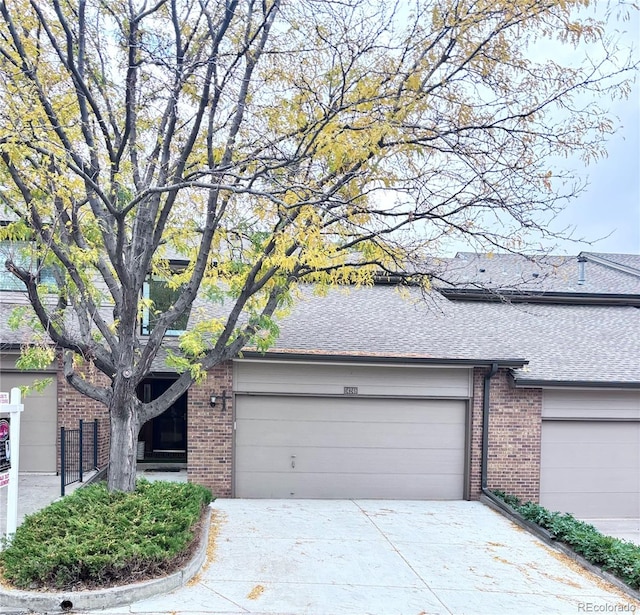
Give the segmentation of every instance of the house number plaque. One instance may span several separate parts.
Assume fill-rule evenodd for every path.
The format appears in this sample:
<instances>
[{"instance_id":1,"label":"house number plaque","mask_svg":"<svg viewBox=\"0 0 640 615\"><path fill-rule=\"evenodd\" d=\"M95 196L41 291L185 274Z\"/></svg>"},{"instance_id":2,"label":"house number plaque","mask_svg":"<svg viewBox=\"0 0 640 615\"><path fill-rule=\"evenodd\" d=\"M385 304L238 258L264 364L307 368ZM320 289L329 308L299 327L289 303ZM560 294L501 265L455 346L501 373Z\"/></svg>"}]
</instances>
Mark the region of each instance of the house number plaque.
<instances>
[{"instance_id":1,"label":"house number plaque","mask_svg":"<svg viewBox=\"0 0 640 615\"><path fill-rule=\"evenodd\" d=\"M344 395L348 395L352 396L354 395L358 395L358 387L351 387L345 386L344 389Z\"/></svg>"}]
</instances>

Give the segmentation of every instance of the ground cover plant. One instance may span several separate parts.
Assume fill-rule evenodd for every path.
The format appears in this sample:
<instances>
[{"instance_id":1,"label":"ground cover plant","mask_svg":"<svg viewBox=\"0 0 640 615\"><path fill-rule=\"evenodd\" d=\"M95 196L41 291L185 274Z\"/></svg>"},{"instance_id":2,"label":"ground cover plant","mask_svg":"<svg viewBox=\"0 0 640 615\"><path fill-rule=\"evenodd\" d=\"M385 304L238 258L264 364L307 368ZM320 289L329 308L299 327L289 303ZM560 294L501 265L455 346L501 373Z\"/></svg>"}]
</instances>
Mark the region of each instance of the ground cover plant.
<instances>
[{"instance_id":1,"label":"ground cover plant","mask_svg":"<svg viewBox=\"0 0 640 615\"><path fill-rule=\"evenodd\" d=\"M548 531L555 540L565 543L591 563L616 576L634 589L640 589L640 546L624 540L602 534L593 526L577 519L569 513L552 512L545 508L530 501L524 503L516 497L498 490L492 492L523 517Z\"/></svg>"},{"instance_id":2,"label":"ground cover plant","mask_svg":"<svg viewBox=\"0 0 640 615\"><path fill-rule=\"evenodd\" d=\"M28 516L18 529L12 542L0 555L0 571L5 581L23 589L49 588L64 589L83 589L137 581L172 572L192 554L202 523L204 510L212 499L210 491L200 485L159 481L150 482L143 479L138 481L134 493L108 492L104 483L89 486L79 490L33 515Z\"/></svg>"}]
</instances>

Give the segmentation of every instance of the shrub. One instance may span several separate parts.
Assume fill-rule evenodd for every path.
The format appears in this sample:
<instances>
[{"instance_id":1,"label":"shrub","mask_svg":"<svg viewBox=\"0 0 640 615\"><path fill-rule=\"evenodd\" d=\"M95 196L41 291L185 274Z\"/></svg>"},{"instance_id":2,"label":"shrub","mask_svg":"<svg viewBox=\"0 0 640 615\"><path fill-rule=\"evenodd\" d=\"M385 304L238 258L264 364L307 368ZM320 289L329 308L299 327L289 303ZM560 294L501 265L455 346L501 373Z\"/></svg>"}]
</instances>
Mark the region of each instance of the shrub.
<instances>
[{"instance_id":1,"label":"shrub","mask_svg":"<svg viewBox=\"0 0 640 615\"><path fill-rule=\"evenodd\" d=\"M5 579L19 588L39 588L50 587L65 589L101 586L144 579L171 571L187 556L204 509L212 499L210 491L199 485L159 481L153 483L141 479L133 493L108 493L103 483L80 489L35 514L28 516L18 529L10 546L0 553L0 568Z\"/></svg>"},{"instance_id":2,"label":"shrub","mask_svg":"<svg viewBox=\"0 0 640 615\"><path fill-rule=\"evenodd\" d=\"M568 545L577 553L581 555L589 562L613 574L622 580L633 589L640 589L640 546L630 542L602 534L593 526L577 519L569 513L551 512L545 508L532 502L521 503L519 499L514 496L507 495L503 491L495 490L494 494L510 506L524 518L535 523L549 532L553 538Z\"/></svg>"}]
</instances>

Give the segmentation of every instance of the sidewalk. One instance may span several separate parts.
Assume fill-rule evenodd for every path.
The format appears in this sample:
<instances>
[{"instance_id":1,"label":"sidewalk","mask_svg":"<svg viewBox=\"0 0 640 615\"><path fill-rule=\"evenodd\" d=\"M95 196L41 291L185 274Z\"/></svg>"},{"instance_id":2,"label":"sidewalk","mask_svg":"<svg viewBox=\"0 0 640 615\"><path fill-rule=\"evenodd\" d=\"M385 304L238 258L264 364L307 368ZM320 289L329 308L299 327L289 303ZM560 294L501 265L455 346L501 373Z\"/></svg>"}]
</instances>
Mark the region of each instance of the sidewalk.
<instances>
[{"instance_id":1,"label":"sidewalk","mask_svg":"<svg viewBox=\"0 0 640 615\"><path fill-rule=\"evenodd\" d=\"M30 515L45 507L60 497L60 477L54 474L41 474L21 473L19 477L18 498L18 526L22 523L26 515ZM3 487L0 491L0 535L4 535L6 529L7 507L7 497L8 487ZM67 493L71 492L81 484L75 483L66 487Z\"/></svg>"}]
</instances>

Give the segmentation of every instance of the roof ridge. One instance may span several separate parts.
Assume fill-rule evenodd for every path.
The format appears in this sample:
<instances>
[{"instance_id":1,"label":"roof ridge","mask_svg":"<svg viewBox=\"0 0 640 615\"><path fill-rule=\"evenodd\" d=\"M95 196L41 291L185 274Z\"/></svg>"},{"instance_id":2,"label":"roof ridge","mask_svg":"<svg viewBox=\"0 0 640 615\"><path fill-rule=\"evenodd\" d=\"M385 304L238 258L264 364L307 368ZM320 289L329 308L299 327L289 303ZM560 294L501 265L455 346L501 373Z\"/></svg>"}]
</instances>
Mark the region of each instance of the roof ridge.
<instances>
[{"instance_id":1,"label":"roof ridge","mask_svg":"<svg viewBox=\"0 0 640 615\"><path fill-rule=\"evenodd\" d=\"M640 269L632 266L623 264L601 255L601 253L581 252L579 256L597 264L632 275L636 277L640 277ZM609 256L608 252L606 256Z\"/></svg>"}]
</instances>

